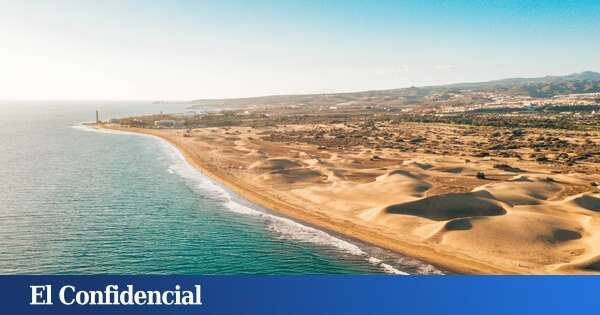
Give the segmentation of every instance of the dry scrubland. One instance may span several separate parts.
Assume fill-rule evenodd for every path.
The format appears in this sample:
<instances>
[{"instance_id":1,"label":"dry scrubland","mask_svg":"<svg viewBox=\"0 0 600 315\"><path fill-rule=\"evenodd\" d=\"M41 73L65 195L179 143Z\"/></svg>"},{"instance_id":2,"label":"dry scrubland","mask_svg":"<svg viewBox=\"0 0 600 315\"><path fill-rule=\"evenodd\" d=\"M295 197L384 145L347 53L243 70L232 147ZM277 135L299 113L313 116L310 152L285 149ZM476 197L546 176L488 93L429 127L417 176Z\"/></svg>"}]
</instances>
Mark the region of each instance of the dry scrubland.
<instances>
[{"instance_id":1,"label":"dry scrubland","mask_svg":"<svg viewBox=\"0 0 600 315\"><path fill-rule=\"evenodd\" d=\"M564 76L504 79L496 81L349 93L271 96L250 98L194 101L191 108L201 110L203 114L155 115L120 119L116 122L132 131L155 134L177 145L190 162L252 201L299 220L415 257L449 270L464 273L600 273L600 73L590 71ZM162 120L164 130L154 125Z\"/></svg>"},{"instance_id":2,"label":"dry scrubland","mask_svg":"<svg viewBox=\"0 0 600 315\"><path fill-rule=\"evenodd\" d=\"M600 154L600 138L597 134L562 130L481 127L365 120L348 123L310 123L256 127L216 127L189 129L154 129L126 128L130 131L154 134L178 146L191 163L246 197L291 217L421 259L452 271L466 273L600 273Z\"/></svg>"}]
</instances>

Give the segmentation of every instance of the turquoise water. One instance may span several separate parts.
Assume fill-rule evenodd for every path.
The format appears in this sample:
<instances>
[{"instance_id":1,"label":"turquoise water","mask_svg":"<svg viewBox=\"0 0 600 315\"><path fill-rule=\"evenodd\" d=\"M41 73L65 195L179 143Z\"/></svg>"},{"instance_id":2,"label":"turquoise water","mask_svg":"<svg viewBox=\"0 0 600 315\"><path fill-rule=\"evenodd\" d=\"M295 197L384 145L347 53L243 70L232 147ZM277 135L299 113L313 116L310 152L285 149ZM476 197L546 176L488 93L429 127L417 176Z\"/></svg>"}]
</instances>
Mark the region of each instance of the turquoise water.
<instances>
[{"instance_id":1,"label":"turquoise water","mask_svg":"<svg viewBox=\"0 0 600 315\"><path fill-rule=\"evenodd\" d=\"M30 102L0 104L0 179L0 273L5 274L237 274L308 274L396 272L400 269L410 272L427 273L435 271L432 267L377 249L346 241L323 232L268 213L237 198L189 166L175 149L161 140L148 136L92 131L77 125L81 122L93 120L95 109L99 109L103 118L164 111L181 112L185 105L157 105L141 102Z\"/></svg>"}]
</instances>

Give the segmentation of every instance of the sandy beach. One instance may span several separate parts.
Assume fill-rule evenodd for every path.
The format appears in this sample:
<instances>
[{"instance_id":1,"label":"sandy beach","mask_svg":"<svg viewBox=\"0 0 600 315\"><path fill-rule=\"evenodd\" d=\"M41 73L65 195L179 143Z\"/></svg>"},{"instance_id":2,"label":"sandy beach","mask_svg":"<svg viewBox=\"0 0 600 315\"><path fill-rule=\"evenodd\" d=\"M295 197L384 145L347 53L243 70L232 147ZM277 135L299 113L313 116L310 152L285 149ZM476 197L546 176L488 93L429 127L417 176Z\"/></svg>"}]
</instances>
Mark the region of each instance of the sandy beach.
<instances>
[{"instance_id":1,"label":"sandy beach","mask_svg":"<svg viewBox=\"0 0 600 315\"><path fill-rule=\"evenodd\" d=\"M383 149L375 151L359 148L344 152L311 144L288 141L273 141L264 135L280 132L282 127L299 132L308 126L251 128L246 127L182 129L153 129L106 127L158 136L176 146L193 166L247 199L291 218L331 231L416 258L454 272L472 274L551 274L596 273L600 272L600 195L594 183L600 180L596 165L588 166L589 171L553 169L534 161L512 158L466 157L451 153L444 154L405 152ZM451 137L455 127L438 126L435 134Z\"/></svg>"}]
</instances>

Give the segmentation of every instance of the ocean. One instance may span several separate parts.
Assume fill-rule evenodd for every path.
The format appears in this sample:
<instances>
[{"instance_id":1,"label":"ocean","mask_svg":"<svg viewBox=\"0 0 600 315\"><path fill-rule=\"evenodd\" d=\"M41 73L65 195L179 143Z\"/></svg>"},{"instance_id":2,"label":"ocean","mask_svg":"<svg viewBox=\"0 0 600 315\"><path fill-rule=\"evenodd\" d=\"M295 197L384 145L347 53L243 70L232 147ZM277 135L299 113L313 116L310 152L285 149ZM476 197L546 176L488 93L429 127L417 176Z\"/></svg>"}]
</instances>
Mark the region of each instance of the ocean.
<instances>
[{"instance_id":1,"label":"ocean","mask_svg":"<svg viewBox=\"0 0 600 315\"><path fill-rule=\"evenodd\" d=\"M309 227L272 213L237 197L190 166L176 149L162 140L149 136L108 131L99 131L84 127L80 123L95 120L95 111L99 109L101 119L162 112L183 112L188 105L109 101L3 102L0 106L0 274L311 274L440 273L434 267L390 252Z\"/></svg>"}]
</instances>

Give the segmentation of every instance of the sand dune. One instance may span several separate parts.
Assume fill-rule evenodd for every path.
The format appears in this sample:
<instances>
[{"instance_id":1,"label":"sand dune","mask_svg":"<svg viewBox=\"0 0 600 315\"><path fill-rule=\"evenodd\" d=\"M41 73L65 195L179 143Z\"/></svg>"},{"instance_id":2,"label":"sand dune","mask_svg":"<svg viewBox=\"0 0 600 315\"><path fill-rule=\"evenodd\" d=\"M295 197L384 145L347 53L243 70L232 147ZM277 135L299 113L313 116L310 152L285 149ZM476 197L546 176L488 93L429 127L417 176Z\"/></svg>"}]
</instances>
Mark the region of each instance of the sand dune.
<instances>
[{"instance_id":1,"label":"sand dune","mask_svg":"<svg viewBox=\"0 0 600 315\"><path fill-rule=\"evenodd\" d=\"M532 179L525 177L518 177L517 179L507 180L508 181L497 182L481 186L475 189L477 191L485 191L492 195L496 199L507 203L513 206L516 205L525 205L538 204L544 200L548 200L563 190L564 186L556 182L536 178Z\"/></svg>"},{"instance_id":2,"label":"sand dune","mask_svg":"<svg viewBox=\"0 0 600 315\"><path fill-rule=\"evenodd\" d=\"M433 167L431 164L420 161L414 160L409 160L405 161L402 163L404 166L417 168L425 170Z\"/></svg>"},{"instance_id":3,"label":"sand dune","mask_svg":"<svg viewBox=\"0 0 600 315\"><path fill-rule=\"evenodd\" d=\"M423 198L416 201L389 206L385 208L386 212L392 214L402 214L423 217L431 220L440 221L447 221L460 218L466 218L480 216L494 216L506 214L506 210L497 201L493 200L491 195L485 191L468 193L453 193Z\"/></svg>"},{"instance_id":4,"label":"sand dune","mask_svg":"<svg viewBox=\"0 0 600 315\"><path fill-rule=\"evenodd\" d=\"M193 137L183 137L170 130L130 130L158 135L177 145L191 162L249 199L300 220L412 256L454 271L470 273L600 273L600 192L589 183L600 181L600 174L581 172L555 173L542 164L513 158L499 158L448 156L412 152L406 153L389 150L351 150L343 152L307 144L277 143L261 140L260 130L240 130L241 137L226 137L222 129L208 128L195 131ZM474 176L479 172L485 172L485 178Z\"/></svg>"},{"instance_id":5,"label":"sand dune","mask_svg":"<svg viewBox=\"0 0 600 315\"><path fill-rule=\"evenodd\" d=\"M251 169L256 169L266 171L278 171L286 169L296 168L302 165L294 160L283 158L270 158L263 161L258 161L251 164L248 168Z\"/></svg>"},{"instance_id":6,"label":"sand dune","mask_svg":"<svg viewBox=\"0 0 600 315\"><path fill-rule=\"evenodd\" d=\"M432 171L435 171L448 173L459 174L469 170L468 168L458 166L460 167L439 167L431 168Z\"/></svg>"},{"instance_id":7,"label":"sand dune","mask_svg":"<svg viewBox=\"0 0 600 315\"><path fill-rule=\"evenodd\" d=\"M596 194L595 195L589 194L581 194L566 199L563 205L571 205L575 208L579 208L587 210L596 212L600 212L600 195Z\"/></svg>"}]
</instances>

